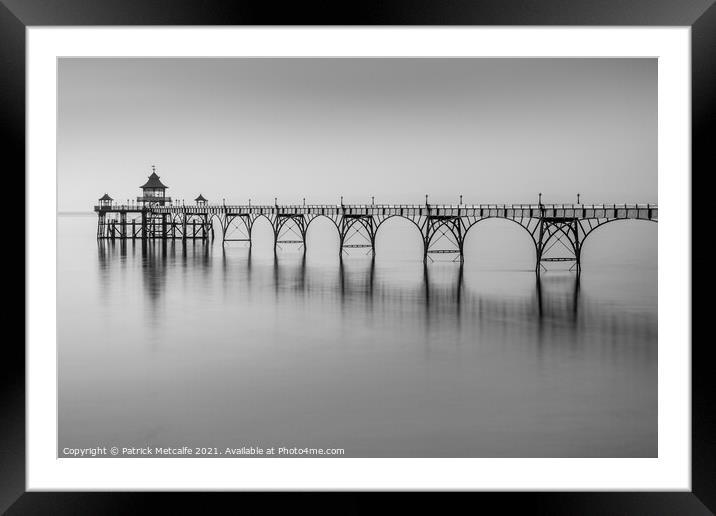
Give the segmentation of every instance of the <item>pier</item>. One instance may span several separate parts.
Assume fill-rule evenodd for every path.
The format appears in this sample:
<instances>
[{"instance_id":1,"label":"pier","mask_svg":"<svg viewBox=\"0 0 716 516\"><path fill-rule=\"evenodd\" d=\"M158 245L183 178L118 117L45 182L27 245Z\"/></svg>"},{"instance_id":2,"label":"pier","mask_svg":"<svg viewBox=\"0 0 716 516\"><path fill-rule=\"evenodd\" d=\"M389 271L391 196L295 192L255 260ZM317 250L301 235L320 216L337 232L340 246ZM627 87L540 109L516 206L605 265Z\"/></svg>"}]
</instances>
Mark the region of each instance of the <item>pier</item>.
<instances>
[{"instance_id":1,"label":"pier","mask_svg":"<svg viewBox=\"0 0 716 516\"><path fill-rule=\"evenodd\" d=\"M373 198L370 204L344 204L342 197L339 205L318 204L279 204L277 199L270 205L211 203L199 193L193 205L175 204L166 194L166 188L154 169L136 202L118 204L105 192L93 209L98 215L97 239L160 239L203 240L214 239L214 221L220 228L222 242L245 242L250 246L252 242L252 229L259 218L266 218L273 229L274 252L281 245L296 245L305 252L307 244L306 234L311 224L320 217L330 220L338 231L340 252L350 249L363 248L369 253L375 253L376 236L384 223L391 218L400 217L413 223L419 231L423 242L423 259L426 263L432 255L441 254L451 256L454 261L464 261L464 240L470 230L482 221L495 218L511 221L526 231L535 246L536 256L535 271L540 272L549 262L568 262L571 270L581 271L581 252L585 241L594 231L611 222L625 220L658 221L658 206L654 204L581 204L578 199L576 204L542 204L540 193L537 204L462 204L462 195L458 204L431 204L426 194L424 204L375 204Z\"/></svg>"}]
</instances>

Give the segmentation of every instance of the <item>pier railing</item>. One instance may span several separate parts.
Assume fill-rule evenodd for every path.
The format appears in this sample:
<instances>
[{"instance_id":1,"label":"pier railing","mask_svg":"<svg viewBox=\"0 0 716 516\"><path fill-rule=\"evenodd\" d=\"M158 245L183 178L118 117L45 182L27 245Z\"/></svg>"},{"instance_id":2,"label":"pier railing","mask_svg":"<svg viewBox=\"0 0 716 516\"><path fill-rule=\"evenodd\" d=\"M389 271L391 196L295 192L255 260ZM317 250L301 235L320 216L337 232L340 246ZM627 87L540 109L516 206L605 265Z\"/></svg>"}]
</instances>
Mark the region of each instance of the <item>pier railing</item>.
<instances>
[{"instance_id":1,"label":"pier railing","mask_svg":"<svg viewBox=\"0 0 716 516\"><path fill-rule=\"evenodd\" d=\"M177 212L188 211L197 212L236 211L273 210L301 212L305 210L319 210L323 209L340 210L360 209L365 210L373 209L377 210L384 209L462 209L473 210L477 209L486 210L566 210L614 210L657 209L658 204L631 203L615 204L524 204L342 204L287 204L277 205L223 204L189 205L173 204L161 206L146 206L132 203L128 204L94 205L94 211L119 212L125 211L134 212L150 211L165 212Z\"/></svg>"}]
</instances>

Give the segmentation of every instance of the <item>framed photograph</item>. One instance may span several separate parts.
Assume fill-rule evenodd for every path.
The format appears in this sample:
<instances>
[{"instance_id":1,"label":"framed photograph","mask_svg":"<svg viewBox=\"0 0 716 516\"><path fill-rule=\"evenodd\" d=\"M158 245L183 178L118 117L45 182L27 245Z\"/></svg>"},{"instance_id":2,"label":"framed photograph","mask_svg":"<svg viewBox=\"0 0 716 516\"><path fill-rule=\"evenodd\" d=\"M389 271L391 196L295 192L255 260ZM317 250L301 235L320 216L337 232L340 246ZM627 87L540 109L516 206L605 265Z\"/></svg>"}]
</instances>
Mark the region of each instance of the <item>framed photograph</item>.
<instances>
[{"instance_id":1,"label":"framed photograph","mask_svg":"<svg viewBox=\"0 0 716 516\"><path fill-rule=\"evenodd\" d=\"M455 4L419 8L401 3L352 14L245 11L241 6L180 1L170 12L150 6L2 1L0 62L7 81L2 94L6 155L26 175L26 341L13 343L6 379L2 506L10 513L129 511L157 491L355 492L343 507L357 509L375 491L473 492L511 511L539 505L550 514L710 514L714 509L713 395L708 342L692 338L692 169L705 171L711 145L706 135L714 122L716 10L709 2L683 2L658 9L634 1L604 8L578 2L565 13L557 2L543 1L537 11L513 3ZM199 510L183 499L178 512Z\"/></svg>"}]
</instances>

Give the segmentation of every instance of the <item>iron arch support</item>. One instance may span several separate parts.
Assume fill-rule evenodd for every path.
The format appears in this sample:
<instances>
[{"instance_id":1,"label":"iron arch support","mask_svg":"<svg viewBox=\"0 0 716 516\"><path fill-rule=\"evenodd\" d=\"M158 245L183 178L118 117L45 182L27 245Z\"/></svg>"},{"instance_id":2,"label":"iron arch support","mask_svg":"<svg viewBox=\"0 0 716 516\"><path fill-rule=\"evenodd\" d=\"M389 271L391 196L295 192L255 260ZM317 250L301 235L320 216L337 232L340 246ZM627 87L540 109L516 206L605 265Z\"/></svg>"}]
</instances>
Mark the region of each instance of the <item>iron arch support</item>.
<instances>
[{"instance_id":1,"label":"iron arch support","mask_svg":"<svg viewBox=\"0 0 716 516\"><path fill-rule=\"evenodd\" d=\"M209 217L208 222L211 226L213 231L213 223L215 218L219 223L220 228L221 226L222 236L222 240L223 242L224 229L224 225L220 215L216 214L210 214Z\"/></svg>"},{"instance_id":2,"label":"iron arch support","mask_svg":"<svg viewBox=\"0 0 716 516\"><path fill-rule=\"evenodd\" d=\"M253 229L257 221L262 218L266 220L270 226L272 230L271 232L274 236L274 240L273 244L275 249L275 241L274 222L272 219L273 215L270 217L265 214L251 214L248 219L248 230L249 234L250 248L253 244Z\"/></svg>"},{"instance_id":3,"label":"iron arch support","mask_svg":"<svg viewBox=\"0 0 716 516\"><path fill-rule=\"evenodd\" d=\"M308 219L305 225L304 247L307 251L308 231L311 226L313 222L320 218L324 218L330 221L335 229L339 238L339 246L340 244L340 230L339 223L328 215L320 214L321 215L316 215Z\"/></svg>"},{"instance_id":4,"label":"iron arch support","mask_svg":"<svg viewBox=\"0 0 716 516\"><path fill-rule=\"evenodd\" d=\"M572 234L568 231L562 226L553 225L554 231L548 234L547 238L542 240L542 247L541 251L543 252L547 246L555 237L559 240L558 234L560 234L566 238L569 242L572 247L572 250L576 253L579 249L579 244L576 235Z\"/></svg>"},{"instance_id":5,"label":"iron arch support","mask_svg":"<svg viewBox=\"0 0 716 516\"><path fill-rule=\"evenodd\" d=\"M530 230L529 226L530 222L529 221L527 226L520 221L507 217L488 216L479 219L466 226L463 236L463 246L471 230L481 222L489 220L505 220L515 224L525 231L528 235L534 247L536 260L539 267L540 250L538 243L534 233L539 230L539 219L528 219L528 220L537 223L534 229Z\"/></svg>"},{"instance_id":6,"label":"iron arch support","mask_svg":"<svg viewBox=\"0 0 716 516\"><path fill-rule=\"evenodd\" d=\"M395 218L399 218L407 220L415 226L421 236L421 240L423 244L423 251L424 261L427 254L427 248L424 231L419 222L411 218L404 215L394 214L395 215L390 215L382 219L376 224L374 234L374 239L377 240L378 232L385 222L391 219Z\"/></svg>"},{"instance_id":7,"label":"iron arch support","mask_svg":"<svg viewBox=\"0 0 716 516\"><path fill-rule=\"evenodd\" d=\"M649 222L653 223L658 224L657 220L642 218L614 218L601 221L596 225L586 229L584 227L583 221L580 221L580 225L582 232L579 245L580 253L584 246L586 239L590 236L597 230L609 224L616 222Z\"/></svg>"},{"instance_id":8,"label":"iron arch support","mask_svg":"<svg viewBox=\"0 0 716 516\"><path fill-rule=\"evenodd\" d=\"M357 247L369 247L370 251L374 253L375 247L375 221L373 215L343 215L339 227L339 235L341 254L346 248ZM352 244L346 243L352 238L356 236L362 237L363 241L369 243Z\"/></svg>"},{"instance_id":9,"label":"iron arch support","mask_svg":"<svg viewBox=\"0 0 716 516\"><path fill-rule=\"evenodd\" d=\"M428 219L424 236L426 249L424 253L424 260L426 260L430 250L430 246L445 235L444 231L449 232L452 237L457 248L454 252L458 254L461 264L464 260L463 248L464 240L464 235L462 231L462 221L457 217L445 219ZM437 238L435 238L438 233L441 234Z\"/></svg>"},{"instance_id":10,"label":"iron arch support","mask_svg":"<svg viewBox=\"0 0 716 516\"><path fill-rule=\"evenodd\" d=\"M250 247L251 243L251 233L252 221L248 215L238 214L224 214L223 217L217 214L218 215L213 215L221 222L222 232L222 243L229 241L244 241L248 240ZM232 226L232 223L237 229L243 226L246 230L246 239L233 239L229 238L230 234L229 230Z\"/></svg>"}]
</instances>

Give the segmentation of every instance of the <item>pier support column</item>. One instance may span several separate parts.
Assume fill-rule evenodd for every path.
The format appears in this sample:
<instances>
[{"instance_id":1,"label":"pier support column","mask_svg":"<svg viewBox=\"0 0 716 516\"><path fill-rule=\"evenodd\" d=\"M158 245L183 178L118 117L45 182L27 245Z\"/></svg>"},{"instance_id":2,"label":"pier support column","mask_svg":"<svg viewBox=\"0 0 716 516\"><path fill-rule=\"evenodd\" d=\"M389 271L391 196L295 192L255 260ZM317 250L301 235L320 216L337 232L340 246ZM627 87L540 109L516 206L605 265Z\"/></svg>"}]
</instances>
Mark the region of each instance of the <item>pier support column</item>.
<instances>
[{"instance_id":1,"label":"pier support column","mask_svg":"<svg viewBox=\"0 0 716 516\"><path fill-rule=\"evenodd\" d=\"M144 241L145 240L149 237L149 233L147 211L143 209L141 216L141 237Z\"/></svg>"},{"instance_id":2,"label":"pier support column","mask_svg":"<svg viewBox=\"0 0 716 516\"><path fill-rule=\"evenodd\" d=\"M104 230L105 216L101 211L98 215L97 235L96 233L97 240L98 239L103 239L104 237L104 233L103 235Z\"/></svg>"},{"instance_id":3,"label":"pier support column","mask_svg":"<svg viewBox=\"0 0 716 516\"><path fill-rule=\"evenodd\" d=\"M356 249L363 248L368 249L374 256L375 252L375 241L377 229L377 224L373 215L361 214L344 213L341 218L339 225L339 231L340 251L341 255L347 249Z\"/></svg>"},{"instance_id":4,"label":"pier support column","mask_svg":"<svg viewBox=\"0 0 716 516\"><path fill-rule=\"evenodd\" d=\"M210 220L208 214L204 214L203 216L202 214L203 226L203 239L208 242L209 239L213 232L213 228L210 225Z\"/></svg>"},{"instance_id":5,"label":"pier support column","mask_svg":"<svg viewBox=\"0 0 716 516\"><path fill-rule=\"evenodd\" d=\"M224 214L223 218L219 219L221 224L222 236L222 245L228 242L248 242L249 248L251 248L252 242L252 228L257 216L250 212L235 214ZM274 223L272 220L272 232L274 228Z\"/></svg>"},{"instance_id":6,"label":"pier support column","mask_svg":"<svg viewBox=\"0 0 716 516\"><path fill-rule=\"evenodd\" d=\"M274 232L274 254L277 255L277 250L280 244L296 244L301 245L305 254L306 244L306 236L307 224L304 215L300 213L282 213L277 215L272 223Z\"/></svg>"},{"instance_id":7,"label":"pier support column","mask_svg":"<svg viewBox=\"0 0 716 516\"><path fill-rule=\"evenodd\" d=\"M127 238L127 227L126 212L121 212L120 215L120 233L121 237L123 240Z\"/></svg>"},{"instance_id":8,"label":"pier support column","mask_svg":"<svg viewBox=\"0 0 716 516\"><path fill-rule=\"evenodd\" d=\"M424 261L427 262L430 254L441 254L454 255L453 261L458 261L463 264L464 258L464 235L461 219L459 215L429 215L425 223L423 235L424 249Z\"/></svg>"},{"instance_id":9,"label":"pier support column","mask_svg":"<svg viewBox=\"0 0 716 516\"><path fill-rule=\"evenodd\" d=\"M541 217L539 225L536 254L537 258L536 273L540 274L543 270L547 270L544 264L559 262L571 263L569 270L581 274L581 249L579 220L575 218L557 217Z\"/></svg>"}]
</instances>

